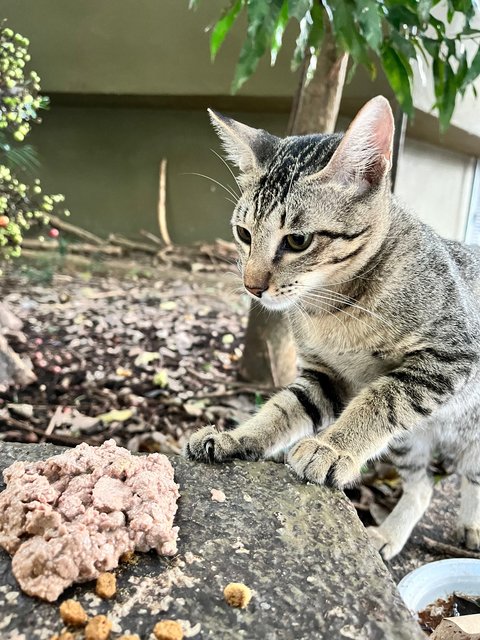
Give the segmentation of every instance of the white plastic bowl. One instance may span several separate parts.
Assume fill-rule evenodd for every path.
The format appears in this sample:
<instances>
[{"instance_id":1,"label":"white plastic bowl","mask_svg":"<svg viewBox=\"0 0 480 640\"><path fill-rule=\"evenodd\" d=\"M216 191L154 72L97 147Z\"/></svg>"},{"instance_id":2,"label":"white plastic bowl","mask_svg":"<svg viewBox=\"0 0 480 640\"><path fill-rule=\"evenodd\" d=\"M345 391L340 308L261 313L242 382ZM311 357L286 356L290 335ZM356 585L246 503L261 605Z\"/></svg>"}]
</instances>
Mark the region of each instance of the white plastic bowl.
<instances>
[{"instance_id":1,"label":"white plastic bowl","mask_svg":"<svg viewBox=\"0 0 480 640\"><path fill-rule=\"evenodd\" d=\"M418 612L439 598L445 598L455 592L467 595L480 596L480 560L467 558L439 560L438 561L426 564L406 575L398 584L398 590L408 608L414 612Z\"/></svg>"}]
</instances>

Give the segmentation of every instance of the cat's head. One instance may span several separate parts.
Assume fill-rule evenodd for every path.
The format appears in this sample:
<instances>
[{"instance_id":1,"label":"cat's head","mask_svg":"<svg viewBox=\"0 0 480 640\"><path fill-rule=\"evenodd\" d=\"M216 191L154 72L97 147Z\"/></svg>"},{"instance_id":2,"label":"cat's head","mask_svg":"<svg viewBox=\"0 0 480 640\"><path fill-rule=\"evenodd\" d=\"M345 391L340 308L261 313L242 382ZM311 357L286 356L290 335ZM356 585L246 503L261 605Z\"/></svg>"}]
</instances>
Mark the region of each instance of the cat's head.
<instances>
[{"instance_id":1,"label":"cat's head","mask_svg":"<svg viewBox=\"0 0 480 640\"><path fill-rule=\"evenodd\" d=\"M393 133L393 117L388 101L380 96L368 102L360 111L345 134L296 136L283 139L245 125L210 110L211 119L229 157L240 169L239 183L242 191L232 217L233 233L239 249L241 269L246 290L270 309L285 309L303 299L307 303L315 289L348 280L361 270L380 248L390 223L390 206L389 172L391 164Z\"/></svg>"}]
</instances>

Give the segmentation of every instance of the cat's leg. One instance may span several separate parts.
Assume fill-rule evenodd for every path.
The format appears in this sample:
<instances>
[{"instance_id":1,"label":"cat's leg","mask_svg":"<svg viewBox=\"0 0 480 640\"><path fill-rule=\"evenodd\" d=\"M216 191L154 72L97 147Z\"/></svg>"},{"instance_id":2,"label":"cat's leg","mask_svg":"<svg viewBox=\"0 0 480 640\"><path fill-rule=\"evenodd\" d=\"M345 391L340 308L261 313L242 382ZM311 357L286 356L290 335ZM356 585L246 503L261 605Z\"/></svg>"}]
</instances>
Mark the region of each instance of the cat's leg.
<instances>
[{"instance_id":1,"label":"cat's leg","mask_svg":"<svg viewBox=\"0 0 480 640\"><path fill-rule=\"evenodd\" d=\"M403 493L398 503L380 526L367 528L369 539L387 561L400 552L407 541L414 527L426 510L430 502L433 490L433 480L427 470L430 457L431 446L427 439L423 438L421 433L416 436L392 443L389 449L391 458L403 480Z\"/></svg>"},{"instance_id":2,"label":"cat's leg","mask_svg":"<svg viewBox=\"0 0 480 640\"><path fill-rule=\"evenodd\" d=\"M461 541L468 549L476 550L480 550L480 465L476 475L467 474L462 476L461 491L461 500L458 523L458 534Z\"/></svg>"},{"instance_id":3,"label":"cat's leg","mask_svg":"<svg viewBox=\"0 0 480 640\"><path fill-rule=\"evenodd\" d=\"M353 483L358 479L361 466L380 452L396 437L410 432L452 397L464 384L478 358L476 352L465 349L462 353L451 353L430 347L407 353L402 365L381 377L365 388L349 403L336 422L317 437L307 437L292 447L287 460L300 477L317 483L340 487Z\"/></svg>"},{"instance_id":4,"label":"cat's leg","mask_svg":"<svg viewBox=\"0 0 480 640\"><path fill-rule=\"evenodd\" d=\"M343 404L341 386L336 384L327 373L311 369L305 369L293 383L270 399L253 417L232 431L220 432L213 426L204 427L192 435L185 448L185 455L191 459L203 461L218 462L233 458L256 459L274 454L276 451L287 448L300 438L318 433L323 428L332 422L339 413Z\"/></svg>"}]
</instances>

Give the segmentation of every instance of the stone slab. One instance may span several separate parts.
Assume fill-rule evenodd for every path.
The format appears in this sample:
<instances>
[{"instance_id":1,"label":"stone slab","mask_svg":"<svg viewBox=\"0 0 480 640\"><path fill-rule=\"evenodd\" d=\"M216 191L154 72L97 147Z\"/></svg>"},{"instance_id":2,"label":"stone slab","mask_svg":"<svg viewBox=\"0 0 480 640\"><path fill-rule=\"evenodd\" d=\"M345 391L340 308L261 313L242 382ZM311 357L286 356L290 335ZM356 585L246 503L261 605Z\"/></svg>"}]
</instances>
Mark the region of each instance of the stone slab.
<instances>
[{"instance_id":1,"label":"stone slab","mask_svg":"<svg viewBox=\"0 0 480 640\"><path fill-rule=\"evenodd\" d=\"M342 493L299 482L284 465L267 462L253 463L240 461L216 466L197 464L178 457L171 457L182 492L176 521L180 528L179 555L172 559L160 558L154 554L140 554L136 565L121 565L117 573L119 589L114 601L102 601L94 595L92 582L72 587L61 598L76 597L90 614L105 613L114 620L113 639L122 633L138 633L143 640L150 637L154 623L163 618L183 619L189 638L222 640L298 640L351 638L357 640L413 640L424 637L400 599L393 582L379 556L368 543L364 530L351 505ZM42 640L61 630L57 605L42 602L21 593L11 572L9 556L0 552L0 640ZM36 460L60 452L62 448L49 445L0 444L0 471L16 460ZM255 591L247 610L236 610L227 606L222 597L223 587L230 582L243 582ZM224 503L211 501L211 488L222 490L227 497Z\"/></svg>"}]
</instances>

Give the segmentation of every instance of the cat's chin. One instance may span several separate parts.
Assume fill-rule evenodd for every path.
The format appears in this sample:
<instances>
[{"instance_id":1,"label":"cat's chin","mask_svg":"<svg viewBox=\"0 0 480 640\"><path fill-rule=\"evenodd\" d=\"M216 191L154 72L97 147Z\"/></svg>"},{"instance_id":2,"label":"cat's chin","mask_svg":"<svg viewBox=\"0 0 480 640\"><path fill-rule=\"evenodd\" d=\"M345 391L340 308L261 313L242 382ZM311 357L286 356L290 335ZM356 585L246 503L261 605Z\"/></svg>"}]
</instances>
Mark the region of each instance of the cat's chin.
<instances>
[{"instance_id":1,"label":"cat's chin","mask_svg":"<svg viewBox=\"0 0 480 640\"><path fill-rule=\"evenodd\" d=\"M260 302L263 306L269 310L274 311L281 311L285 310L289 308L294 304L293 301L279 298L274 298L262 296Z\"/></svg>"}]
</instances>

